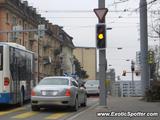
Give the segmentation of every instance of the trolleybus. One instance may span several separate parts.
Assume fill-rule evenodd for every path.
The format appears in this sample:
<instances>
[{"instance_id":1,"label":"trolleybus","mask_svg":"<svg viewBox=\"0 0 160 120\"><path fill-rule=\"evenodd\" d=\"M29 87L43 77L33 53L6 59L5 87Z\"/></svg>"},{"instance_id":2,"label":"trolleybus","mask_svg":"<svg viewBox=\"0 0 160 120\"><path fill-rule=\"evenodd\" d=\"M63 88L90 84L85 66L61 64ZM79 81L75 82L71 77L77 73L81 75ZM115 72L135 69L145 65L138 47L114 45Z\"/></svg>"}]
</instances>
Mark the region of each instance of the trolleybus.
<instances>
[{"instance_id":1,"label":"trolleybus","mask_svg":"<svg viewBox=\"0 0 160 120\"><path fill-rule=\"evenodd\" d=\"M30 97L32 86L34 83L33 75L34 69L33 65L34 65L34 53L28 50L23 46L13 43L0 42L0 104L15 104L20 103L22 106L24 102L24 101L30 99Z\"/></svg>"}]
</instances>

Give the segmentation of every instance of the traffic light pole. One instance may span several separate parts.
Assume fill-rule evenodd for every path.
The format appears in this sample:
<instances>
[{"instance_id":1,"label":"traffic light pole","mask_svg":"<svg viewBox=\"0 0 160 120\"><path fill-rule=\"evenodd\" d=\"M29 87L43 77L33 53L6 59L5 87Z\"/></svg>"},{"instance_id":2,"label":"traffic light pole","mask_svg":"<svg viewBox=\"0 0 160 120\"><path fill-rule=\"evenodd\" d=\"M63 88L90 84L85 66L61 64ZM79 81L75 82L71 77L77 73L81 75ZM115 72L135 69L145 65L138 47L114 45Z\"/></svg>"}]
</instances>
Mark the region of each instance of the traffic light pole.
<instances>
[{"instance_id":1,"label":"traffic light pole","mask_svg":"<svg viewBox=\"0 0 160 120\"><path fill-rule=\"evenodd\" d=\"M105 107L107 104L106 98L107 96L105 84L106 76L106 68L107 70L106 65L107 67L106 63L107 65L106 60L106 52L105 48L103 49L99 49L99 74L100 78L99 76L100 84L100 98L99 105L103 107ZM101 8L105 8L105 0L98 0L98 7ZM105 18L103 21L99 21L99 23L105 23Z\"/></svg>"},{"instance_id":2,"label":"traffic light pole","mask_svg":"<svg viewBox=\"0 0 160 120\"><path fill-rule=\"evenodd\" d=\"M142 93L144 97L146 92L149 88L150 81L149 78L149 66L147 62L148 48L148 35L147 20L147 4L146 0L140 0L140 6L139 4L140 12L140 40L141 56L141 62L142 60L141 68L141 75L142 89Z\"/></svg>"}]
</instances>

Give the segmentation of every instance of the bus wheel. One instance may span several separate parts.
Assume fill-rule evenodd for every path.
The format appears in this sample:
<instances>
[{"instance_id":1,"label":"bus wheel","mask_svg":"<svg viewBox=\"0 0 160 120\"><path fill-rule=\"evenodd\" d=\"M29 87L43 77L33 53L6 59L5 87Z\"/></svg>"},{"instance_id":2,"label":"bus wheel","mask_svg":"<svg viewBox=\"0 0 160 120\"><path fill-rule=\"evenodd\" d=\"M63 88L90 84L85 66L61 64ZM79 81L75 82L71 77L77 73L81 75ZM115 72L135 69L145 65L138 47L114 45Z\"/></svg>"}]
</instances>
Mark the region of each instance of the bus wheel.
<instances>
[{"instance_id":1,"label":"bus wheel","mask_svg":"<svg viewBox=\"0 0 160 120\"><path fill-rule=\"evenodd\" d=\"M20 106L23 106L24 102L24 91L25 90L21 89L20 96Z\"/></svg>"}]
</instances>

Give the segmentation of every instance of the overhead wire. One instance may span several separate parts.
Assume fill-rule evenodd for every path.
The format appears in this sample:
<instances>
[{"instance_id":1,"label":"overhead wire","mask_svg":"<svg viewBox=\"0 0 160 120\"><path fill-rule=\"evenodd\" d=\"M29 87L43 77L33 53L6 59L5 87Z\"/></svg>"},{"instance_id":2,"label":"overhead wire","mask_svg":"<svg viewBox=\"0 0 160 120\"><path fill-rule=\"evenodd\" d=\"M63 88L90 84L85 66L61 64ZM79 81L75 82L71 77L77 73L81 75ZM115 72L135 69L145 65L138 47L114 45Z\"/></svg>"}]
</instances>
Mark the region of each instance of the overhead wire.
<instances>
[{"instance_id":1,"label":"overhead wire","mask_svg":"<svg viewBox=\"0 0 160 120\"><path fill-rule=\"evenodd\" d=\"M122 14L117 17L108 17L107 15L107 19L112 18L116 18L115 22L118 19L127 18L132 18L130 19L134 18L137 19L140 17L136 16L138 17L133 16L135 17L131 16L133 17L127 16L122 16L123 13L127 13L130 12L128 13L137 12L139 11L137 10L141 8L139 7L133 10L128 10L127 8L122 10L111 10L108 12L114 12L114 13L118 12ZM93 10L40 10L42 14L43 12L46 13L93 13ZM80 18L85 19L96 19L96 17L81 16L80 17L78 16L70 17L65 16L61 17L47 17L51 19L53 18L56 19L62 19L60 18L65 19L82 19ZM149 2L148 1L147 5L153 4L153 3L157 1L158 0L153 0ZM126 2L130 1L128 0L124 0ZM147 11L150 12L156 12L154 11ZM123 2L122 0L122 4ZM141 7L143 7L142 5Z\"/></svg>"},{"instance_id":2,"label":"overhead wire","mask_svg":"<svg viewBox=\"0 0 160 120\"><path fill-rule=\"evenodd\" d=\"M144 6L141 6L133 10L133 11L137 11L141 8L145 7L147 5L142 5ZM153 0L149 2L148 1L147 6L151 4L152 4L158 0Z\"/></svg>"}]
</instances>

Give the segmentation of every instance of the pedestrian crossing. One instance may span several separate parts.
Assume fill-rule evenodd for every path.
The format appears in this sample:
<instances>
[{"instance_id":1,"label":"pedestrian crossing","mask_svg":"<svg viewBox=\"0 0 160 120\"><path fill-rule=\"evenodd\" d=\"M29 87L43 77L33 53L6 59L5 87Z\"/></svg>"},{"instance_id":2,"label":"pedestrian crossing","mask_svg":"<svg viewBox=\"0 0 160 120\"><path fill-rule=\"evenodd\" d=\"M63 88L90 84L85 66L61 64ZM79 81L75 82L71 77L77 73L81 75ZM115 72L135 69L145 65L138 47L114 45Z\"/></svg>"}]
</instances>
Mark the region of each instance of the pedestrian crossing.
<instances>
[{"instance_id":1,"label":"pedestrian crossing","mask_svg":"<svg viewBox=\"0 0 160 120\"><path fill-rule=\"evenodd\" d=\"M30 111L32 112L27 112L11 117L14 118L19 119L23 119L31 117L38 114L40 112L36 112Z\"/></svg>"},{"instance_id":2,"label":"pedestrian crossing","mask_svg":"<svg viewBox=\"0 0 160 120\"><path fill-rule=\"evenodd\" d=\"M12 110L4 111L0 111L0 116L3 116L10 113L17 112L23 110L25 110L25 108L23 107L19 108L17 108Z\"/></svg>"},{"instance_id":3,"label":"pedestrian crossing","mask_svg":"<svg viewBox=\"0 0 160 120\"><path fill-rule=\"evenodd\" d=\"M45 118L45 119L49 120L56 119L60 118L66 115L68 113L55 113L51 115Z\"/></svg>"},{"instance_id":4,"label":"pedestrian crossing","mask_svg":"<svg viewBox=\"0 0 160 120\"><path fill-rule=\"evenodd\" d=\"M51 112L51 111L47 113L42 111L37 111L37 112L29 110L27 107L19 107L21 108L16 108L11 110L5 111L0 111L0 120L1 120L1 117L9 117L5 119L10 120L15 119L19 120L17 119L27 119L38 116L39 115L43 114L44 115L43 117L45 118L41 118L38 120L42 119L43 120L54 120L59 119L66 116L70 114L70 112L63 112L63 109L62 112L58 111L59 112Z\"/></svg>"}]
</instances>

